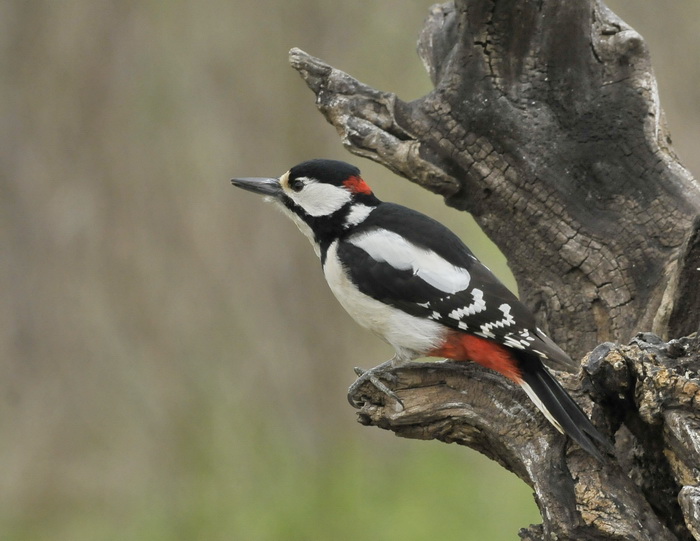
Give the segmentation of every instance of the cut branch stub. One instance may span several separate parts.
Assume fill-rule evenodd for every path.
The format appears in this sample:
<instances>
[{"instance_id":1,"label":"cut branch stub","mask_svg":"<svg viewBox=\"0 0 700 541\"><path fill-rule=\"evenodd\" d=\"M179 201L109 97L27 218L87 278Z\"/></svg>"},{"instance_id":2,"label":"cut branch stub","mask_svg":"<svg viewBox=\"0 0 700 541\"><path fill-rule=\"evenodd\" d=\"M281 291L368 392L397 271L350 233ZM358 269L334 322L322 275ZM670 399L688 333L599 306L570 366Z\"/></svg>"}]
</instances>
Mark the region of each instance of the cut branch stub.
<instances>
[{"instance_id":1,"label":"cut branch stub","mask_svg":"<svg viewBox=\"0 0 700 541\"><path fill-rule=\"evenodd\" d=\"M432 7L419 43L419 53L436 87L432 93L409 104L389 93L377 91L297 49L290 51L291 62L317 96L318 108L339 131L344 145L352 152L371 159L445 197L448 204L469 211L505 255L518 282L522 299L536 312L539 324L573 356L580 356L604 340L628 340L639 328L678 336L698 327L700 296L688 297L686 284L692 258L698 255L690 240L693 221L700 212L700 188L672 153L646 46L641 36L596 0L563 3L556 0L538 2L463 0ZM678 315L681 298L686 319Z\"/></svg>"}]
</instances>

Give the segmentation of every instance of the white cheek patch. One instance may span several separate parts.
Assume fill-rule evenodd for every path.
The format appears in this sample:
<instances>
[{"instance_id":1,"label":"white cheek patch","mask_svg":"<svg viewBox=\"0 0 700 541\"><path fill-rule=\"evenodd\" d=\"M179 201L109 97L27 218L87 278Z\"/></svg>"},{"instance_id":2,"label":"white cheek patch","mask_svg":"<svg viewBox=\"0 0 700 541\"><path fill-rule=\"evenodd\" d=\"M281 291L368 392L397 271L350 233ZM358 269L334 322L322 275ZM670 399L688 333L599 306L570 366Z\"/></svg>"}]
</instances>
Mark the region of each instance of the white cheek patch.
<instances>
[{"instance_id":1,"label":"white cheek patch","mask_svg":"<svg viewBox=\"0 0 700 541\"><path fill-rule=\"evenodd\" d=\"M468 288L470 281L470 274L466 269L454 265L432 251L415 245L396 233L382 229L377 229L351 238L349 242L361 249L378 262L384 262L399 270L410 270L417 276L434 287L448 294L453 294Z\"/></svg>"},{"instance_id":2,"label":"white cheek patch","mask_svg":"<svg viewBox=\"0 0 700 541\"><path fill-rule=\"evenodd\" d=\"M306 183L302 190L298 192L289 190L285 193L296 205L300 207L308 214L313 217L328 216L339 210L351 200L352 194L345 188L325 183L321 183L311 179L303 178L299 178Z\"/></svg>"}]
</instances>

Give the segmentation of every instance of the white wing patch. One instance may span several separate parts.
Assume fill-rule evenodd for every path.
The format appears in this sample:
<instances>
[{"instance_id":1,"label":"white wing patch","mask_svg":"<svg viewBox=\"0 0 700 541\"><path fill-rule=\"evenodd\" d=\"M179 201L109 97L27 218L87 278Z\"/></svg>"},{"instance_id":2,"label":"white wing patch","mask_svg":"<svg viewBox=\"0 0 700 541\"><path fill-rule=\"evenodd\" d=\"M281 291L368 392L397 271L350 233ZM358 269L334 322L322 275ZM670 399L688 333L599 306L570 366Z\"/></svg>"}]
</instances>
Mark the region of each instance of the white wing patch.
<instances>
[{"instance_id":1,"label":"white wing patch","mask_svg":"<svg viewBox=\"0 0 700 541\"><path fill-rule=\"evenodd\" d=\"M512 325L516 322L510 313L511 307L509 304L505 303L499 306L499 310L503 313L504 317L500 320L493 322L486 323L481 326L481 333L477 333L484 337L489 338L495 338L495 334L490 329L504 327Z\"/></svg>"},{"instance_id":2,"label":"white wing patch","mask_svg":"<svg viewBox=\"0 0 700 541\"><path fill-rule=\"evenodd\" d=\"M455 309L447 315L449 317L458 321L466 317L471 316L486 309L486 304L483 298L483 291L475 287L471 292L474 301L469 305L461 308Z\"/></svg>"},{"instance_id":3,"label":"white wing patch","mask_svg":"<svg viewBox=\"0 0 700 541\"><path fill-rule=\"evenodd\" d=\"M536 339L527 328L518 332L514 332L504 335L503 342L506 346L523 350L527 349L531 349L531 345L535 342ZM548 357L539 353L541 352L535 351L546 359Z\"/></svg>"},{"instance_id":4,"label":"white wing patch","mask_svg":"<svg viewBox=\"0 0 700 541\"><path fill-rule=\"evenodd\" d=\"M414 245L400 235L384 229L376 229L350 238L349 242L364 251L376 261L386 263L399 270L410 270L417 276L432 286L448 294L453 294L467 288L471 278L469 273L466 269L454 265L443 258L433 251Z\"/></svg>"}]
</instances>

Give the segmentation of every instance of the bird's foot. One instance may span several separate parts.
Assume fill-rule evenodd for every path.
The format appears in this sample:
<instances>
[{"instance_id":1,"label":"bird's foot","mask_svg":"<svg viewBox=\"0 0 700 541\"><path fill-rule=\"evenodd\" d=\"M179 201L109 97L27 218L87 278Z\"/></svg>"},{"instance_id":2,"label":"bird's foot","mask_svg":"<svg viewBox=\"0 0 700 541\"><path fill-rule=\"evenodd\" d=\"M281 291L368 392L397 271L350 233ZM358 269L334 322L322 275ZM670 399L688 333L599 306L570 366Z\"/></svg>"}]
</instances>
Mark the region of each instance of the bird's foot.
<instances>
[{"instance_id":1,"label":"bird's foot","mask_svg":"<svg viewBox=\"0 0 700 541\"><path fill-rule=\"evenodd\" d=\"M390 389L382 382L380 378L391 381L395 381L397 377L390 373L390 370L395 367L395 360L391 359L369 370L364 370L355 366L354 370L359 378L349 387L347 396L350 404L354 407L359 409L364 403L356 398L359 388L367 382L370 382L376 388L383 393L396 401L399 406L403 409L403 403L396 393Z\"/></svg>"}]
</instances>

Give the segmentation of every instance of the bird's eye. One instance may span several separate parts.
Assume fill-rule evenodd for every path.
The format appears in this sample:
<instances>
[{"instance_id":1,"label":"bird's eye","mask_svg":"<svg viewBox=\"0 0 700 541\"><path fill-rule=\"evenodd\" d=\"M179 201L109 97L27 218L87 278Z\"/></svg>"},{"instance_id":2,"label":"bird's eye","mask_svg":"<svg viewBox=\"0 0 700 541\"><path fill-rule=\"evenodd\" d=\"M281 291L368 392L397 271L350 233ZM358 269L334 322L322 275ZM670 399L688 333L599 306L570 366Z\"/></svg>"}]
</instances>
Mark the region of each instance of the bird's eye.
<instances>
[{"instance_id":1,"label":"bird's eye","mask_svg":"<svg viewBox=\"0 0 700 541\"><path fill-rule=\"evenodd\" d=\"M291 189L295 192L300 192L304 185L304 182L300 179L293 179L289 181L289 185Z\"/></svg>"}]
</instances>

